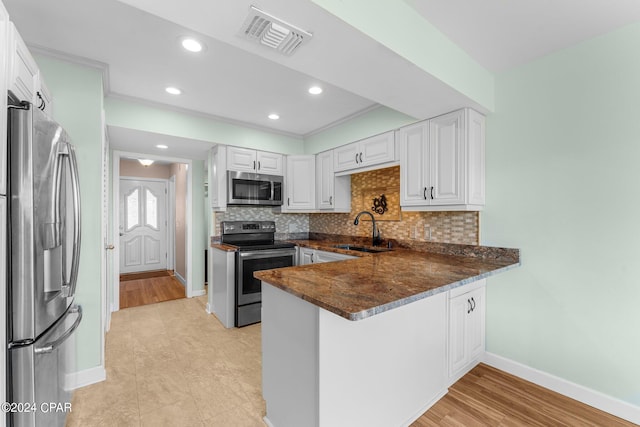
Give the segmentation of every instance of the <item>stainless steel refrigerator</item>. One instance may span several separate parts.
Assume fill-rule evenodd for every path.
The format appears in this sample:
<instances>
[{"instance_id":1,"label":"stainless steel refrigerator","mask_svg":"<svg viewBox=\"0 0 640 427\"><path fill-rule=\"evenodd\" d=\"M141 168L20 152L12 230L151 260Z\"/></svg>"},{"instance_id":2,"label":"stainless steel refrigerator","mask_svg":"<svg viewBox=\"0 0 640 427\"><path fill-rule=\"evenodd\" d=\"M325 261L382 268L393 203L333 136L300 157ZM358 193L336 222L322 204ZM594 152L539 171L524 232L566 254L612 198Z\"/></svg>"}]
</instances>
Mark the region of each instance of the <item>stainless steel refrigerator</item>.
<instances>
[{"instance_id":1,"label":"stainless steel refrigerator","mask_svg":"<svg viewBox=\"0 0 640 427\"><path fill-rule=\"evenodd\" d=\"M7 400L12 404L7 415L8 426L63 426L69 409L73 379L75 354L74 333L82 318L82 308L74 304L80 253L80 192L75 151L65 130L28 102L9 106L8 123L9 176L7 201L8 221L8 254L7 337Z\"/></svg>"}]
</instances>

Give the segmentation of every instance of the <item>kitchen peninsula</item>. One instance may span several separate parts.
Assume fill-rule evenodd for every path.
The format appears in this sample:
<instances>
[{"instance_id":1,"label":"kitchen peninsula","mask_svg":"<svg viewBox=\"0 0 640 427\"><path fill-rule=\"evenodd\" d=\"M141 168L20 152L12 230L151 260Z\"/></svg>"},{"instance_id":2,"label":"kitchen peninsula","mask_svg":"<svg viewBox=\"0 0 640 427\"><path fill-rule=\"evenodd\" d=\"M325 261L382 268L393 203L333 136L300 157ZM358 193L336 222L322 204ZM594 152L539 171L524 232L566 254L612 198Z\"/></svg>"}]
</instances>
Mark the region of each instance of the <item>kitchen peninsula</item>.
<instances>
[{"instance_id":1,"label":"kitchen peninsula","mask_svg":"<svg viewBox=\"0 0 640 427\"><path fill-rule=\"evenodd\" d=\"M409 425L447 392L447 388L474 363L477 349L484 350L484 278L519 266L519 250L476 246L433 244L417 250L399 249L381 253L356 253L335 248L335 242L315 241L296 241L298 246L359 256L357 259L256 272L255 277L263 281L262 293L263 396L267 406L266 422L273 427L361 425L374 426L394 426ZM466 336L479 334L481 339L471 343L475 350L465 344ZM467 326L465 316L473 316L473 312L479 315L476 325Z\"/></svg>"}]
</instances>

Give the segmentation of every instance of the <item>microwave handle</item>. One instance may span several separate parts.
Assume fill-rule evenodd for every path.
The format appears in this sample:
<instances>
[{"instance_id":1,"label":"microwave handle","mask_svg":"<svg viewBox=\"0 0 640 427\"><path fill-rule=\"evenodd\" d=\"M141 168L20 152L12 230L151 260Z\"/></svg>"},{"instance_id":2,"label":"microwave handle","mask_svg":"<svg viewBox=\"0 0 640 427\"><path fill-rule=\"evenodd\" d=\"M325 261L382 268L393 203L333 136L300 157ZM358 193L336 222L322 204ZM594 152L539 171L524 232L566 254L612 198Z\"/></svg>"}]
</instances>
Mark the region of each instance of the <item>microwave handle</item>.
<instances>
[{"instance_id":1,"label":"microwave handle","mask_svg":"<svg viewBox=\"0 0 640 427\"><path fill-rule=\"evenodd\" d=\"M272 180L272 182L270 182L270 191L271 189L270 196L270 200L272 201L274 200L275 192L275 184Z\"/></svg>"}]
</instances>

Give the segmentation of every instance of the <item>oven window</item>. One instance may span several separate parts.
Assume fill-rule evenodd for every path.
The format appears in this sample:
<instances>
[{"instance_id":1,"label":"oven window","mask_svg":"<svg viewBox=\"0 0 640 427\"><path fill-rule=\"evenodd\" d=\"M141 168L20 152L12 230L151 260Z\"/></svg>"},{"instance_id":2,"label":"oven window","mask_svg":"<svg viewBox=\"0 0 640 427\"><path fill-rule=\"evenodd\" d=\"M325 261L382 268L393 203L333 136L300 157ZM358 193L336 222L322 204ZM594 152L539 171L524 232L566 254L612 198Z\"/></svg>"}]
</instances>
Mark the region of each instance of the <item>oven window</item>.
<instances>
[{"instance_id":1,"label":"oven window","mask_svg":"<svg viewBox=\"0 0 640 427\"><path fill-rule=\"evenodd\" d=\"M271 181L263 181L240 179L233 179L232 192L232 198L236 200L271 200Z\"/></svg>"},{"instance_id":2,"label":"oven window","mask_svg":"<svg viewBox=\"0 0 640 427\"><path fill-rule=\"evenodd\" d=\"M252 294L261 292L261 281L253 277L253 273L257 271L291 266L293 266L293 255L287 255L285 256L278 256L266 258L252 259L247 259L243 260L242 269L242 286L241 293L244 295Z\"/></svg>"}]
</instances>

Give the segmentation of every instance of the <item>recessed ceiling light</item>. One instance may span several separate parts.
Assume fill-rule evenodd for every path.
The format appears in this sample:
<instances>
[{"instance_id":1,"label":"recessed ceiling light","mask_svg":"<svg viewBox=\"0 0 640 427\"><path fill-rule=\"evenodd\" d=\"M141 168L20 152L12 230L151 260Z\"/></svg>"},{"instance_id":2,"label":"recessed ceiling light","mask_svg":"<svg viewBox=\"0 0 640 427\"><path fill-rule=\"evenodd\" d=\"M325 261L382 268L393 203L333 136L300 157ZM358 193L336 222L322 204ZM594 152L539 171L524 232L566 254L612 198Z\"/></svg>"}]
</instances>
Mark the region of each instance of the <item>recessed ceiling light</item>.
<instances>
[{"instance_id":1,"label":"recessed ceiling light","mask_svg":"<svg viewBox=\"0 0 640 427\"><path fill-rule=\"evenodd\" d=\"M168 146L163 144L159 144L155 146L158 148L161 149L168 149Z\"/></svg>"},{"instance_id":2,"label":"recessed ceiling light","mask_svg":"<svg viewBox=\"0 0 640 427\"><path fill-rule=\"evenodd\" d=\"M181 90L175 87L168 87L165 89L167 93L174 95L179 95L181 94Z\"/></svg>"},{"instance_id":3,"label":"recessed ceiling light","mask_svg":"<svg viewBox=\"0 0 640 427\"><path fill-rule=\"evenodd\" d=\"M309 93L315 95L321 94L323 91L323 89L321 87L317 86L313 86L308 89L308 91Z\"/></svg>"},{"instance_id":4,"label":"recessed ceiling light","mask_svg":"<svg viewBox=\"0 0 640 427\"><path fill-rule=\"evenodd\" d=\"M269 114L268 118L272 120L277 120L281 117L278 114L272 113L270 114Z\"/></svg>"},{"instance_id":5,"label":"recessed ceiling light","mask_svg":"<svg viewBox=\"0 0 640 427\"><path fill-rule=\"evenodd\" d=\"M187 37L181 39L181 44L183 48L191 52L201 52L203 49L203 44L197 40L193 38Z\"/></svg>"}]
</instances>

